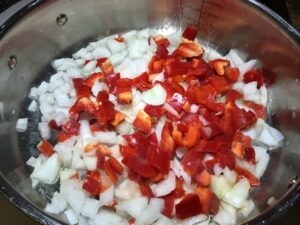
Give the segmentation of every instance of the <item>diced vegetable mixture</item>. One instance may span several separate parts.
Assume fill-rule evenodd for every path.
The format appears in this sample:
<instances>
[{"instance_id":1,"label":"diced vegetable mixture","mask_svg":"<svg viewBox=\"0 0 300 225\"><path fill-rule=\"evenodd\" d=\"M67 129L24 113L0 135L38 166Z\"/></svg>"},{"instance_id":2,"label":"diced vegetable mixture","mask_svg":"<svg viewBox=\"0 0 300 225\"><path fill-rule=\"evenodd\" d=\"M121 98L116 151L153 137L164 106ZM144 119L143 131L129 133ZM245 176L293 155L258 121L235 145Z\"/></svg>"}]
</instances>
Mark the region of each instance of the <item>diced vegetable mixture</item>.
<instances>
[{"instance_id":1,"label":"diced vegetable mixture","mask_svg":"<svg viewBox=\"0 0 300 225\"><path fill-rule=\"evenodd\" d=\"M258 68L259 64L257 60L246 61L238 51L233 49L226 56L222 56L212 49L203 47L197 40L197 30L189 25L182 33L175 33L165 36L153 29L135 30L119 35L113 35L92 43L76 52L73 57L54 60L52 66L58 71L50 79L31 89L29 96L32 100L28 108L31 113L40 110L42 116L38 126L42 140L36 145L40 154L38 158L31 157L26 164L34 168L30 176L34 188L40 183L51 185L59 183L59 188L45 208L46 213L63 214L70 224L91 225L113 225L117 224L154 225L182 224L189 225L220 224L228 225L238 223L237 218L248 217L255 206L249 195L250 189L260 185L260 179L267 167L270 157L267 150L276 148L282 143L283 135L265 122L267 101L267 93L263 69ZM20 118L16 125L17 131L24 132L28 122L27 118ZM56 142L50 141L50 137L55 137Z\"/></svg>"}]
</instances>

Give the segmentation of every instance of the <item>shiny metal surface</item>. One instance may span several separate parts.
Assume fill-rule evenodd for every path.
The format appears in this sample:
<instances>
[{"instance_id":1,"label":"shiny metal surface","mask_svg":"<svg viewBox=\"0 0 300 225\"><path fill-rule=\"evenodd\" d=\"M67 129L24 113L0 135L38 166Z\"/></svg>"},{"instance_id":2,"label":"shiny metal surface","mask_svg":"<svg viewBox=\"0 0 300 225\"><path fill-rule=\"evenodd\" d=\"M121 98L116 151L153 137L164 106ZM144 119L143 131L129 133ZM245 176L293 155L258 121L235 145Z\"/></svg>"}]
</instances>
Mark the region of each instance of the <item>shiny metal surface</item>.
<instances>
[{"instance_id":1,"label":"shiny metal surface","mask_svg":"<svg viewBox=\"0 0 300 225\"><path fill-rule=\"evenodd\" d=\"M299 150L300 118L300 36L295 30L283 21L276 21L267 10L253 1L207 0L88 0L59 0L45 1L37 0L35 4L40 4L26 13L8 32L4 26L0 32L3 36L0 42L0 101L4 102L4 118L0 120L0 183L4 192L11 197L13 201L27 212L44 224L58 224L62 219L57 217L57 222L53 217L44 215L41 211L47 202L38 191L32 189L28 176L31 171L24 163L32 155L37 154L35 147L40 138L35 125L39 115L32 116L25 111L29 103L26 97L31 86L43 79L47 79L54 72L49 65L53 59L61 57L68 57L75 51L89 42L110 33L119 33L127 30L153 27L168 32L176 31L187 24L192 23L199 27L199 38L206 44L216 48L221 52L226 53L232 48L237 48L247 54L249 58L258 58L261 62L263 67L275 74L276 83L271 86L269 93L270 97L269 106L270 120L274 126L284 133L286 139L285 144L282 148L273 151L270 164L262 182L262 186L251 192L258 208L248 219L251 220L266 210L273 211L267 205L268 198L272 196L285 201L275 209L281 209L292 193L295 199L299 194L299 180L294 182L287 195L287 187L291 178L300 175L300 154ZM24 134L17 134L15 130L15 123L18 117L30 117L29 131ZM14 55L17 59L17 64L12 71L8 66L8 60ZM57 26L57 17L64 14L67 18L67 23ZM50 191L45 196L50 195L52 190L45 188L41 189ZM259 223L266 218L261 216ZM257 220L253 220L252 224L257 224Z\"/></svg>"}]
</instances>

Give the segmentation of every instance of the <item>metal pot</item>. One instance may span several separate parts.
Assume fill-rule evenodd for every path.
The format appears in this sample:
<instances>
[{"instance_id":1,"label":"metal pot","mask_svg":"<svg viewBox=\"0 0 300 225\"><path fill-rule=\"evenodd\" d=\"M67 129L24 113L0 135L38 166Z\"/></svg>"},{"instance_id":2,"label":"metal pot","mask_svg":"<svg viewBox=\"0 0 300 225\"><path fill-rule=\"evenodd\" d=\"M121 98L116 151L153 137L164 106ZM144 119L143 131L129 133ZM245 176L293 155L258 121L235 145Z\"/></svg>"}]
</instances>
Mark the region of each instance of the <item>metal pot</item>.
<instances>
[{"instance_id":1,"label":"metal pot","mask_svg":"<svg viewBox=\"0 0 300 225\"><path fill-rule=\"evenodd\" d=\"M269 91L269 118L272 124L282 132L286 138L285 144L282 148L272 151L270 164L259 188L253 190L251 194L256 204L257 208L246 221L240 223L261 224L270 221L279 214L283 212L300 197L300 182L297 177L300 173L300 153L298 149L300 142L300 82L300 34L280 17L264 6L253 0L244 1L216 0L90 0L83 1L79 0L35 0L12 16L0 29L0 40L0 101L4 106L4 112L0 116L0 190L12 202L28 214L43 224L66 224L65 219L42 212L46 202L43 196L47 198L53 189L46 187L42 187L42 194L31 187L29 178L30 168L25 165L26 160L32 155L37 155L35 147L40 139L36 127L39 117L32 117L26 110L29 103L26 97L31 86L49 77L54 72L51 68L50 63L54 58L67 57L78 48L99 37L128 30L149 27L155 27L166 32L172 32L188 24L195 24L199 30L199 37L205 43L224 53L228 52L230 48L237 48L247 54L249 58L258 58L261 62L263 67L269 71L275 81ZM19 135L15 130L16 119L20 117L31 117L28 132ZM279 200L272 206L267 206L267 200L272 196Z\"/></svg>"}]
</instances>

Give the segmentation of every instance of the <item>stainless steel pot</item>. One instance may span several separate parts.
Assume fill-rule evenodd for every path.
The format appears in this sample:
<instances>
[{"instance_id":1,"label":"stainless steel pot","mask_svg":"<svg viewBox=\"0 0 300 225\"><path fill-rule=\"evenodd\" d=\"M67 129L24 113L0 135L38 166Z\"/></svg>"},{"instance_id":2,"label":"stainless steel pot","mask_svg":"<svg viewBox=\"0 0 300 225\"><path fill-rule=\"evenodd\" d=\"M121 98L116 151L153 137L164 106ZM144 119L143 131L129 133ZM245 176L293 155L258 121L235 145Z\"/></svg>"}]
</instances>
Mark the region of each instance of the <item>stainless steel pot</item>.
<instances>
[{"instance_id":1,"label":"stainless steel pot","mask_svg":"<svg viewBox=\"0 0 300 225\"><path fill-rule=\"evenodd\" d=\"M199 36L204 42L224 53L234 47L248 54L248 58L258 58L264 67L272 73L276 82L270 87L269 118L273 125L284 133L286 139L284 147L271 152L271 161L260 187L251 192L258 209L245 221L240 223L261 224L270 221L294 203L300 196L300 182L298 178L300 171L300 101L300 34L277 15L262 5L253 0L244 1L240 0L88 0L35 0L11 17L0 29L0 100L4 105L4 113L0 117L0 190L12 202L34 218L43 224L66 224L64 219L47 214L43 212L46 201L41 193L31 188L31 184L28 178L31 171L24 163L32 155L36 155L35 145L39 140L39 136L35 126L38 118L30 116L26 111L29 101L25 98L31 86L48 77L54 72L49 65L54 58L67 57L78 48L99 37L112 33L119 33L127 30L154 27L169 32L179 29L187 24L195 24L199 29ZM24 134L18 134L15 130L15 124L18 117L30 117L30 123L28 131ZM272 196L278 200L274 206L267 206L267 200ZM51 192L51 188L47 187L41 190ZM43 194L47 197L48 193Z\"/></svg>"}]
</instances>

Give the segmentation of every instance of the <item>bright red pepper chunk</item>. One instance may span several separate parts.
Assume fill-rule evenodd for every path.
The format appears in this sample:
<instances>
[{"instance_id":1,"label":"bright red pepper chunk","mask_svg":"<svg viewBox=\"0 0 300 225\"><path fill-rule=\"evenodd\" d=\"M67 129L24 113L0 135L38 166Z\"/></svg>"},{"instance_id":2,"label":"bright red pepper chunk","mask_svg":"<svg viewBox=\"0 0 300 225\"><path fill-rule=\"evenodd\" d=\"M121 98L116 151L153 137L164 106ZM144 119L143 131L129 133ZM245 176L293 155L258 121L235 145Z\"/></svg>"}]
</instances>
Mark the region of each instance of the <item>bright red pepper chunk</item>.
<instances>
[{"instance_id":1,"label":"bright red pepper chunk","mask_svg":"<svg viewBox=\"0 0 300 225\"><path fill-rule=\"evenodd\" d=\"M181 220L195 216L201 213L202 213L202 208L200 200L197 194L188 194L175 206L176 212L176 217Z\"/></svg>"},{"instance_id":2,"label":"bright red pepper chunk","mask_svg":"<svg viewBox=\"0 0 300 225\"><path fill-rule=\"evenodd\" d=\"M79 132L80 124L76 121L78 120L72 119L69 120L69 121L64 124L63 123L62 130L67 134L73 136L73 135L75 136L79 134Z\"/></svg>"},{"instance_id":3,"label":"bright red pepper chunk","mask_svg":"<svg viewBox=\"0 0 300 225\"><path fill-rule=\"evenodd\" d=\"M247 72L246 72L244 76L244 80L243 78L244 83L248 83L254 81L258 82L257 83L257 88L259 88L264 84L264 80L263 73L261 70L251 70Z\"/></svg>"},{"instance_id":4,"label":"bright red pepper chunk","mask_svg":"<svg viewBox=\"0 0 300 225\"><path fill-rule=\"evenodd\" d=\"M152 166L148 165L136 156L129 156L131 157L124 158L122 161L122 163L126 165L126 166L130 168L136 173L143 177L147 178L154 177L157 175L157 172Z\"/></svg>"},{"instance_id":5,"label":"bright red pepper chunk","mask_svg":"<svg viewBox=\"0 0 300 225\"><path fill-rule=\"evenodd\" d=\"M52 145L46 140L42 141L38 146L38 149L40 152L41 153L45 156L48 157L52 156L55 152Z\"/></svg>"},{"instance_id":6,"label":"bright red pepper chunk","mask_svg":"<svg viewBox=\"0 0 300 225\"><path fill-rule=\"evenodd\" d=\"M152 166L162 173L163 174L168 174L170 169L170 160L171 158L169 153L165 151L161 150L156 146L152 145L150 145L147 150L146 160L148 164Z\"/></svg>"},{"instance_id":7,"label":"bright red pepper chunk","mask_svg":"<svg viewBox=\"0 0 300 225\"><path fill-rule=\"evenodd\" d=\"M168 196L164 197L164 202L165 200L164 207L162 214L170 218L172 218L174 206L175 204L175 200L173 196Z\"/></svg>"},{"instance_id":8,"label":"bright red pepper chunk","mask_svg":"<svg viewBox=\"0 0 300 225\"><path fill-rule=\"evenodd\" d=\"M197 35L197 31L196 27L190 25L188 26L187 26L182 34L183 37L189 40L193 41L195 39Z\"/></svg>"},{"instance_id":9,"label":"bright red pepper chunk","mask_svg":"<svg viewBox=\"0 0 300 225\"><path fill-rule=\"evenodd\" d=\"M97 171L89 171L86 176L83 185L83 189L89 193L94 196L98 196L100 192L102 187L101 182L101 176L99 172Z\"/></svg>"}]
</instances>

